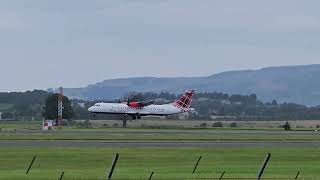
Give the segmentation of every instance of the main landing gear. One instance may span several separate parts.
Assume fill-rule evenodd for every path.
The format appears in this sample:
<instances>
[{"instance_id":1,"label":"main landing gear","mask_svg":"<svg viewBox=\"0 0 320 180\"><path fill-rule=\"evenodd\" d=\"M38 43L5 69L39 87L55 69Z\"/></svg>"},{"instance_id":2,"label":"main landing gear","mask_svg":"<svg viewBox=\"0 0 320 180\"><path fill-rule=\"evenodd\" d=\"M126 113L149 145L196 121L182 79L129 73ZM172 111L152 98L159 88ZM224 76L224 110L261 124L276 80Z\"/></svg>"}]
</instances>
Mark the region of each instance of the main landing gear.
<instances>
[{"instance_id":1,"label":"main landing gear","mask_svg":"<svg viewBox=\"0 0 320 180\"><path fill-rule=\"evenodd\" d=\"M140 120L141 119L141 115L138 113L132 118Z\"/></svg>"}]
</instances>

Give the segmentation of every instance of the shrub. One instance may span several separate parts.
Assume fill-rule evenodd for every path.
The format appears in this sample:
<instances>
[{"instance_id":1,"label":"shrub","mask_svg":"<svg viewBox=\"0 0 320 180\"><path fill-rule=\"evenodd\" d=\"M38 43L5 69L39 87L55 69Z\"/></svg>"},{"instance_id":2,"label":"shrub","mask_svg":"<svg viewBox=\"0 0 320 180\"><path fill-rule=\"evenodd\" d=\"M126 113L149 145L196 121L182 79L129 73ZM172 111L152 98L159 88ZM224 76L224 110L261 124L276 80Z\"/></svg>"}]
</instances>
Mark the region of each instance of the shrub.
<instances>
[{"instance_id":1,"label":"shrub","mask_svg":"<svg viewBox=\"0 0 320 180\"><path fill-rule=\"evenodd\" d=\"M230 124L230 127L238 127L237 123L234 122Z\"/></svg>"},{"instance_id":2,"label":"shrub","mask_svg":"<svg viewBox=\"0 0 320 180\"><path fill-rule=\"evenodd\" d=\"M306 128L304 126L300 125L296 125L296 128Z\"/></svg>"},{"instance_id":3,"label":"shrub","mask_svg":"<svg viewBox=\"0 0 320 180\"><path fill-rule=\"evenodd\" d=\"M111 126L114 127L119 127L119 124L117 123L115 123Z\"/></svg>"},{"instance_id":4,"label":"shrub","mask_svg":"<svg viewBox=\"0 0 320 180\"><path fill-rule=\"evenodd\" d=\"M289 122L286 122L283 126L284 130L287 131L291 130L291 126Z\"/></svg>"},{"instance_id":5,"label":"shrub","mask_svg":"<svg viewBox=\"0 0 320 180\"><path fill-rule=\"evenodd\" d=\"M212 124L212 127L223 127L223 123L221 122L216 122Z\"/></svg>"},{"instance_id":6,"label":"shrub","mask_svg":"<svg viewBox=\"0 0 320 180\"><path fill-rule=\"evenodd\" d=\"M200 128L206 128L207 127L207 123L201 123L200 126Z\"/></svg>"},{"instance_id":7,"label":"shrub","mask_svg":"<svg viewBox=\"0 0 320 180\"><path fill-rule=\"evenodd\" d=\"M107 124L103 124L103 127L109 127L109 125Z\"/></svg>"},{"instance_id":8,"label":"shrub","mask_svg":"<svg viewBox=\"0 0 320 180\"><path fill-rule=\"evenodd\" d=\"M62 122L62 126L68 126L72 124L73 122L70 120L71 121L67 120L63 120Z\"/></svg>"},{"instance_id":9,"label":"shrub","mask_svg":"<svg viewBox=\"0 0 320 180\"><path fill-rule=\"evenodd\" d=\"M82 126L87 127L85 128L90 128L92 124L91 123L89 120L85 120L82 124Z\"/></svg>"}]
</instances>

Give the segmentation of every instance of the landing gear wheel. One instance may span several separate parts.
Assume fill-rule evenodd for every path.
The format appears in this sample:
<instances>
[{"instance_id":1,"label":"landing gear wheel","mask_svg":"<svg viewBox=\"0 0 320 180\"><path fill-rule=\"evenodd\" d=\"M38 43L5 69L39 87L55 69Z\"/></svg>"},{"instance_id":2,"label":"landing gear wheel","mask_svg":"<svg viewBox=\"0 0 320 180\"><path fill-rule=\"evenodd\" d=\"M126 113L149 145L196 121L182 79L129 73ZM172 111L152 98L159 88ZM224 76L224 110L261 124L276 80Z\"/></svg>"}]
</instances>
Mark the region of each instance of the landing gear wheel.
<instances>
[{"instance_id":1,"label":"landing gear wheel","mask_svg":"<svg viewBox=\"0 0 320 180\"><path fill-rule=\"evenodd\" d=\"M141 119L141 115L140 114L136 114L136 117L139 121Z\"/></svg>"}]
</instances>

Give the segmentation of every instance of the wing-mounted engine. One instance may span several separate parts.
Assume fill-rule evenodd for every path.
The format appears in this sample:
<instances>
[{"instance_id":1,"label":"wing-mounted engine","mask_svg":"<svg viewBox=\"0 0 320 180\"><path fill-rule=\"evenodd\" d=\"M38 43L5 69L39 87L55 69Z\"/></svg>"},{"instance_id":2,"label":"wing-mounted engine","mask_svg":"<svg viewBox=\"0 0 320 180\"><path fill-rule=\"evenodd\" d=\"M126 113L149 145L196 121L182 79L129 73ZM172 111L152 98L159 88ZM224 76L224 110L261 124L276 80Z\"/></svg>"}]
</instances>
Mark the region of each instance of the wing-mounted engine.
<instances>
[{"instance_id":1,"label":"wing-mounted engine","mask_svg":"<svg viewBox=\"0 0 320 180\"><path fill-rule=\"evenodd\" d=\"M138 108L144 107L154 104L154 101L145 101L141 102L127 102L127 104L129 107Z\"/></svg>"}]
</instances>

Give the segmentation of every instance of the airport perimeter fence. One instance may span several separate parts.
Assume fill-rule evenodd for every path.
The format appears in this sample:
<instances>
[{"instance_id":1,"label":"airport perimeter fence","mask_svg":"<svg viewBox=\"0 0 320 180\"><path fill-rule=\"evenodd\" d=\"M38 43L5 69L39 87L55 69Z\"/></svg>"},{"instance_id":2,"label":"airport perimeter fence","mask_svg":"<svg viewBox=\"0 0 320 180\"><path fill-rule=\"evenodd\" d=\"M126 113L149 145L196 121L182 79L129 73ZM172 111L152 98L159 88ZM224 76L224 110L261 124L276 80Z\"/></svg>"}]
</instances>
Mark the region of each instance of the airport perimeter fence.
<instances>
[{"instance_id":1,"label":"airport perimeter fence","mask_svg":"<svg viewBox=\"0 0 320 180\"><path fill-rule=\"evenodd\" d=\"M151 180L257 180L257 178L221 178L223 179L217 178L176 178L172 177L170 178L154 178ZM296 178L262 178L259 180L293 180ZM144 179L140 178L134 179L136 178L131 179L125 178L127 179L121 178L116 178L112 180L148 180L148 178ZM320 180L320 178L314 177L315 178L309 177L307 178L299 178L299 180ZM72 179L74 180L107 180L105 179ZM70 180L72 180L71 179L67 179Z\"/></svg>"},{"instance_id":2,"label":"airport perimeter fence","mask_svg":"<svg viewBox=\"0 0 320 180\"><path fill-rule=\"evenodd\" d=\"M173 176L169 177L165 177L157 176L165 172L149 172L151 174L141 179L141 173L139 178L133 176L140 172L132 172L129 177L113 177L113 173L121 173L120 171L116 171L117 165L120 158L120 154L116 153L114 157L110 167L106 171L106 177L97 176L96 178L88 177L75 177L73 178L69 176L67 177L65 176L65 172L62 172L60 176L55 178L51 177L44 177L43 180L291 180L295 179L302 180L320 180L320 177L305 176L305 175L302 176L300 171L298 171L290 177L263 177L265 171L271 158L271 154L269 152L266 156L262 164L262 165L257 173L256 177L232 177L232 172L230 176L229 172L224 171L220 174L214 173L216 175L209 175L207 174L200 178L201 174L202 173L197 171L201 165L202 155L194 162L192 171L191 169L189 174L185 174L184 177L177 177ZM33 179L32 176L27 175L32 171L34 163L38 156L34 156L30 163L26 172L26 180ZM195 175L198 177L191 177ZM174 172L173 170L170 172Z\"/></svg>"}]
</instances>

